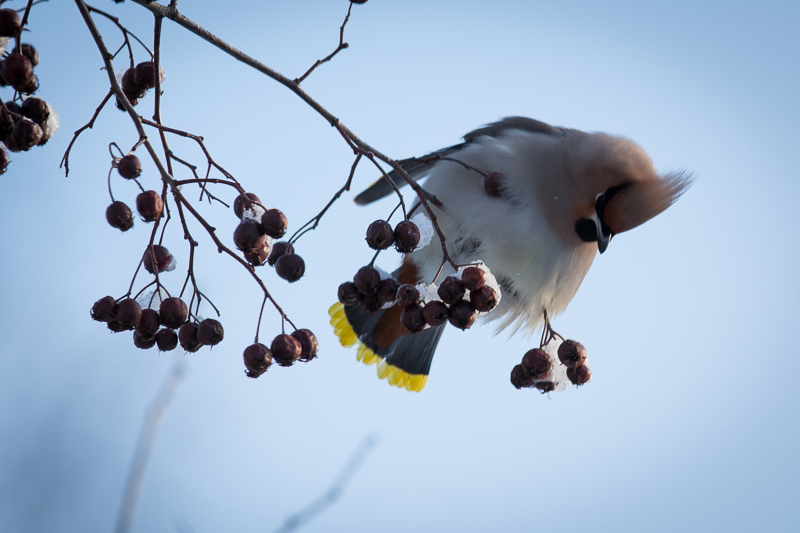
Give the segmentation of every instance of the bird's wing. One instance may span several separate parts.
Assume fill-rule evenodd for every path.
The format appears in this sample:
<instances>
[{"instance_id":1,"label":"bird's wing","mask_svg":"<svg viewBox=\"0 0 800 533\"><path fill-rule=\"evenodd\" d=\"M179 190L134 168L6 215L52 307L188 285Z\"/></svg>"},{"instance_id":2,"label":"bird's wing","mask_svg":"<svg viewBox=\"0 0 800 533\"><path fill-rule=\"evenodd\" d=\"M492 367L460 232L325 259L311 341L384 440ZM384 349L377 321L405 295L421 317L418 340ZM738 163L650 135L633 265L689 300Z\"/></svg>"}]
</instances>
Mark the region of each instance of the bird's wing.
<instances>
[{"instance_id":1,"label":"bird's wing","mask_svg":"<svg viewBox=\"0 0 800 533\"><path fill-rule=\"evenodd\" d=\"M452 155L482 136L497 137L510 130L520 130L529 132L561 137L566 134L566 129L555 127L540 121L524 117L507 117L499 121L475 130L465 135L464 142L431 153L422 157L405 159L399 162L401 166L409 175L415 181L423 177L432 166L443 157ZM386 178L382 177L357 196L354 201L359 205L366 205L389 195L393 190ZM392 171L389 176L400 189L408 184L396 171Z\"/></svg>"}]
</instances>

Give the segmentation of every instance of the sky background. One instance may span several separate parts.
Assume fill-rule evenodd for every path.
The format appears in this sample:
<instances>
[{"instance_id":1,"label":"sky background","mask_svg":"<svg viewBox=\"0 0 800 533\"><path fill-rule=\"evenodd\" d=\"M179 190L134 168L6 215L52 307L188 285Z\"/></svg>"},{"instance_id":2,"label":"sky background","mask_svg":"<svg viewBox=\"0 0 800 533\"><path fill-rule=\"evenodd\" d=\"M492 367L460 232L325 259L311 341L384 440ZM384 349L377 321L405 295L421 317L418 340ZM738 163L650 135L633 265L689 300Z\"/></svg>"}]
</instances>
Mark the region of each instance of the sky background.
<instances>
[{"instance_id":1,"label":"sky background","mask_svg":"<svg viewBox=\"0 0 800 533\"><path fill-rule=\"evenodd\" d=\"M92 303L104 295L123 295L150 233L144 222L123 235L105 223L110 141L128 149L138 140L128 117L109 106L74 146L69 179L58 166L73 131L86 123L109 88L99 55L73 2L50 2L34 7L27 39L40 50L39 94L60 112L61 130L45 147L17 155L0 182L0 353L0 532L112 531L142 419L176 357L187 361L187 374L167 412L146 475L133 531L271 531L325 490L366 434L377 434L378 444L338 501L303 531L797 531L800 467L798 303L797 200L799 193L800 4L793 2L594 2L373 0L355 7L345 35L351 46L305 81L303 87L360 137L394 159L418 155L455 143L466 132L507 115L525 115L557 125L627 135L647 149L659 170L688 169L697 180L675 206L640 228L619 236L594 265L567 311L555 320L555 329L587 346L593 382L550 397L510 386L509 371L538 340L494 332L492 325L444 332L425 391L415 395L389 386L336 342L326 314L339 286L372 258L362 238L369 222L388 216L392 201L357 209L351 197L377 178L374 169L361 166L352 191L333 207L319 228L298 242L308 274L291 286L264 267L263 279L297 325L314 330L321 344L318 361L270 370L256 381L244 378L241 352L252 340L262 295L243 268L221 256L196 224L198 282L222 311L223 344L188 355L137 350L128 333L114 335L88 317ZM264 201L285 211L292 231L316 214L347 178L353 156L334 129L285 87L235 61L166 20L161 58L166 72L162 112L165 124L204 136L214 158ZM334 49L348 1L295 0L288 2L180 2L183 14L292 79ZM98 2L147 43L152 43L152 16L138 5ZM171 223L165 239L179 266L161 279L178 291L188 262L179 224ZM203 211L228 241L237 221L229 209L204 206ZM202 165L202 154L191 144L173 140L177 155ZM137 189L114 177L114 194L132 206ZM142 155L144 186L161 190L154 165ZM281 327L274 312L266 311L261 335L270 340ZM97 21L112 50L122 40L109 21ZM400 255L385 253L378 264L392 270ZM152 93L136 109L152 115Z\"/></svg>"}]
</instances>

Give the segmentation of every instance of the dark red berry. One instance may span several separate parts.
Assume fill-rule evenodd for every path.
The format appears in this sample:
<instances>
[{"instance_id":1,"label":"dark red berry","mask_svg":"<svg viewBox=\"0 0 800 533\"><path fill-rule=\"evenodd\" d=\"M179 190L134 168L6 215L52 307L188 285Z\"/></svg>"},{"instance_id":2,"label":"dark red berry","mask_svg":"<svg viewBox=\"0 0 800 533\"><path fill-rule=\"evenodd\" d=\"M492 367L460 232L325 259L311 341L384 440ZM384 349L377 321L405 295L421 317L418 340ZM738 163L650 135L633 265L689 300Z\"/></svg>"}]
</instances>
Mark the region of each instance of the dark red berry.
<instances>
[{"instance_id":1,"label":"dark red berry","mask_svg":"<svg viewBox=\"0 0 800 533\"><path fill-rule=\"evenodd\" d=\"M287 367L290 366L299 359L302 352L302 346L298 340L287 334L279 334L272 342L270 349L274 360L281 366Z\"/></svg>"},{"instance_id":2,"label":"dark red berry","mask_svg":"<svg viewBox=\"0 0 800 533\"><path fill-rule=\"evenodd\" d=\"M27 79L20 81L12 85L15 90L20 93L27 95L32 94L37 91L39 87L38 80L37 76L32 72Z\"/></svg>"},{"instance_id":3,"label":"dark red berry","mask_svg":"<svg viewBox=\"0 0 800 533\"><path fill-rule=\"evenodd\" d=\"M260 225L255 221L248 219L243 219L234 231L233 239L236 247L246 253L251 253L259 251L265 243L266 237Z\"/></svg>"},{"instance_id":4,"label":"dark red berry","mask_svg":"<svg viewBox=\"0 0 800 533\"><path fill-rule=\"evenodd\" d=\"M470 301L477 311L482 312L488 312L494 309L497 305L497 301L495 291L489 285L485 285L479 289L470 292Z\"/></svg>"},{"instance_id":5,"label":"dark red berry","mask_svg":"<svg viewBox=\"0 0 800 533\"><path fill-rule=\"evenodd\" d=\"M274 266L277 261L282 255L290 253L294 253L294 248L292 244L288 242L284 241L275 242L272 246L272 250L269 256L267 261L270 266Z\"/></svg>"},{"instance_id":6,"label":"dark red berry","mask_svg":"<svg viewBox=\"0 0 800 533\"><path fill-rule=\"evenodd\" d=\"M42 137L39 142L37 146L44 146L50 138L52 134L52 130L49 122L45 122L39 125L42 130Z\"/></svg>"},{"instance_id":7,"label":"dark red berry","mask_svg":"<svg viewBox=\"0 0 800 533\"><path fill-rule=\"evenodd\" d=\"M379 296L375 293L370 294L366 294L358 293L358 302L361 307L367 312L373 314L379 312L383 307L383 303Z\"/></svg>"},{"instance_id":8,"label":"dark red berry","mask_svg":"<svg viewBox=\"0 0 800 533\"><path fill-rule=\"evenodd\" d=\"M133 219L131 210L126 204L120 201L115 201L106 209L106 218L109 224L113 227L119 229L124 232L133 227Z\"/></svg>"},{"instance_id":9,"label":"dark red berry","mask_svg":"<svg viewBox=\"0 0 800 533\"><path fill-rule=\"evenodd\" d=\"M138 302L130 298L125 298L118 303L114 311L115 317L115 321L119 323L124 329L133 330L140 321L142 314L142 310Z\"/></svg>"},{"instance_id":10,"label":"dark red berry","mask_svg":"<svg viewBox=\"0 0 800 533\"><path fill-rule=\"evenodd\" d=\"M0 175L4 174L10 161L7 149L0 148Z\"/></svg>"},{"instance_id":11,"label":"dark red berry","mask_svg":"<svg viewBox=\"0 0 800 533\"><path fill-rule=\"evenodd\" d=\"M144 349L149 349L156 345L156 337L154 336L147 338L141 336L138 331L134 331L133 336L133 340L134 344L137 348Z\"/></svg>"},{"instance_id":12,"label":"dark red berry","mask_svg":"<svg viewBox=\"0 0 800 533\"><path fill-rule=\"evenodd\" d=\"M197 352L203 345L197 337L198 329L198 324L191 322L187 322L182 325L178 333L179 343L184 350L191 353Z\"/></svg>"},{"instance_id":13,"label":"dark red berry","mask_svg":"<svg viewBox=\"0 0 800 533\"><path fill-rule=\"evenodd\" d=\"M118 333L124 331L129 331L133 328L127 326L121 323L116 320L112 320L107 323L108 329L115 333Z\"/></svg>"},{"instance_id":14,"label":"dark red berry","mask_svg":"<svg viewBox=\"0 0 800 533\"><path fill-rule=\"evenodd\" d=\"M396 298L398 289L400 285L398 281L391 277L389 277L380 281L376 289L376 293L382 303L387 303L394 302Z\"/></svg>"},{"instance_id":15,"label":"dark red berry","mask_svg":"<svg viewBox=\"0 0 800 533\"><path fill-rule=\"evenodd\" d=\"M241 195L237 196L234 202L233 206L234 212L238 219L242 219L245 209L250 209L254 205L253 202L260 203L260 199L256 195L252 193L246 193L246 199Z\"/></svg>"},{"instance_id":16,"label":"dark red berry","mask_svg":"<svg viewBox=\"0 0 800 533\"><path fill-rule=\"evenodd\" d=\"M484 187L487 193L491 196L497 197L502 195L502 190L501 175L497 172L491 172L484 180Z\"/></svg>"},{"instance_id":17,"label":"dark red berry","mask_svg":"<svg viewBox=\"0 0 800 533\"><path fill-rule=\"evenodd\" d=\"M419 305L415 305L404 308L400 316L400 322L411 334L420 332L425 328L426 322L423 316L422 308Z\"/></svg>"},{"instance_id":18,"label":"dark red berry","mask_svg":"<svg viewBox=\"0 0 800 533\"><path fill-rule=\"evenodd\" d=\"M256 378L265 372L272 363L272 353L264 344L256 343L245 348L243 355L248 377Z\"/></svg>"},{"instance_id":19,"label":"dark red berry","mask_svg":"<svg viewBox=\"0 0 800 533\"><path fill-rule=\"evenodd\" d=\"M214 319L203 319L198 325L197 340L204 345L210 346L214 346L218 344L223 340L224 334L223 328L220 322Z\"/></svg>"},{"instance_id":20,"label":"dark red berry","mask_svg":"<svg viewBox=\"0 0 800 533\"><path fill-rule=\"evenodd\" d=\"M463 330L469 329L473 324L477 317L477 312L470 302L466 300L460 300L449 307L448 318L449 322L456 327Z\"/></svg>"},{"instance_id":21,"label":"dark red berry","mask_svg":"<svg viewBox=\"0 0 800 533\"><path fill-rule=\"evenodd\" d=\"M108 322L115 319L114 310L116 303L114 298L110 296L106 296L94 303L91 312L91 317L95 320L101 322Z\"/></svg>"},{"instance_id":22,"label":"dark red berry","mask_svg":"<svg viewBox=\"0 0 800 533\"><path fill-rule=\"evenodd\" d=\"M395 228L394 232L395 238L395 246L398 251L402 253L410 253L416 248L420 240L420 233L416 224L410 221L401 221Z\"/></svg>"},{"instance_id":23,"label":"dark red berry","mask_svg":"<svg viewBox=\"0 0 800 533\"><path fill-rule=\"evenodd\" d=\"M134 79L139 87L146 90L154 88L156 83L155 63L152 61L148 61L137 64L134 70Z\"/></svg>"},{"instance_id":24,"label":"dark red berry","mask_svg":"<svg viewBox=\"0 0 800 533\"><path fill-rule=\"evenodd\" d=\"M529 376L536 380L541 380L547 378L550 374L552 366L552 362L550 357L543 349L531 349L523 357L521 363L522 367Z\"/></svg>"},{"instance_id":25,"label":"dark red berry","mask_svg":"<svg viewBox=\"0 0 800 533\"><path fill-rule=\"evenodd\" d=\"M377 250L383 250L389 248L395 241L394 231L389 223L383 220L378 220L372 223L371 223L366 232L366 240L370 248Z\"/></svg>"},{"instance_id":26,"label":"dark red berry","mask_svg":"<svg viewBox=\"0 0 800 533\"><path fill-rule=\"evenodd\" d=\"M359 269L353 280L354 283L359 292L363 294L373 294L381 280L380 277L380 273L374 268L370 266L365 266Z\"/></svg>"},{"instance_id":27,"label":"dark red berry","mask_svg":"<svg viewBox=\"0 0 800 533\"><path fill-rule=\"evenodd\" d=\"M117 166L118 172L124 179L133 179L137 177L141 174L142 169L140 161L134 154L128 154L117 161Z\"/></svg>"},{"instance_id":28,"label":"dark red berry","mask_svg":"<svg viewBox=\"0 0 800 533\"><path fill-rule=\"evenodd\" d=\"M466 288L468 290L473 291L479 289L484 286L487 278L485 271L477 267L467 267L462 271L461 280Z\"/></svg>"},{"instance_id":29,"label":"dark red berry","mask_svg":"<svg viewBox=\"0 0 800 533\"><path fill-rule=\"evenodd\" d=\"M15 123L13 130L6 138L6 143L9 150L17 152L20 151L26 151L35 146L40 142L43 136L43 132L41 127L30 119L24 118Z\"/></svg>"},{"instance_id":30,"label":"dark red berry","mask_svg":"<svg viewBox=\"0 0 800 533\"><path fill-rule=\"evenodd\" d=\"M33 66L30 60L20 53L14 52L7 56L3 62L2 69L2 75L7 84L14 86L27 81L33 76Z\"/></svg>"},{"instance_id":31,"label":"dark red berry","mask_svg":"<svg viewBox=\"0 0 800 533\"><path fill-rule=\"evenodd\" d=\"M0 9L0 37L14 37L19 35L20 31L20 19L18 13L12 9Z\"/></svg>"},{"instance_id":32,"label":"dark red berry","mask_svg":"<svg viewBox=\"0 0 800 533\"><path fill-rule=\"evenodd\" d=\"M526 374L524 370L520 364L514 366L511 372L511 382L517 389L530 387L534 385L534 379Z\"/></svg>"},{"instance_id":33,"label":"dark red berry","mask_svg":"<svg viewBox=\"0 0 800 533\"><path fill-rule=\"evenodd\" d=\"M163 300L160 305L159 312L161 322L166 328L177 329L188 319L188 309L185 303L179 298L171 297Z\"/></svg>"},{"instance_id":34,"label":"dark red berry","mask_svg":"<svg viewBox=\"0 0 800 533\"><path fill-rule=\"evenodd\" d=\"M152 254L149 245L144 252L143 265L147 272L154 274L155 270L153 267L153 255L155 258L155 264L159 273L172 270L175 267L173 266L174 258L166 247L159 245L152 245Z\"/></svg>"},{"instance_id":35,"label":"dark red berry","mask_svg":"<svg viewBox=\"0 0 800 533\"><path fill-rule=\"evenodd\" d=\"M135 330L142 339L147 340L154 339L160 327L160 320L158 312L153 309L148 308L142 310L141 318L135 329Z\"/></svg>"},{"instance_id":36,"label":"dark red berry","mask_svg":"<svg viewBox=\"0 0 800 533\"><path fill-rule=\"evenodd\" d=\"M264 265L268 258L270 254L271 249L269 243L265 240L262 246L258 250L244 253L244 258L253 266L260 266Z\"/></svg>"},{"instance_id":37,"label":"dark red berry","mask_svg":"<svg viewBox=\"0 0 800 533\"><path fill-rule=\"evenodd\" d=\"M551 381L539 381L534 383L535 388L537 388L543 394L550 392L555 390L555 383Z\"/></svg>"},{"instance_id":38,"label":"dark red berry","mask_svg":"<svg viewBox=\"0 0 800 533\"><path fill-rule=\"evenodd\" d=\"M121 88L126 97L130 102L134 107L138 102L146 93L146 89L141 87L136 80L135 69L127 69L123 74L121 80Z\"/></svg>"},{"instance_id":39,"label":"dark red berry","mask_svg":"<svg viewBox=\"0 0 800 533\"><path fill-rule=\"evenodd\" d=\"M459 301L464 297L466 290L463 282L459 279L453 276L446 277L438 288L437 293L444 303L451 305Z\"/></svg>"},{"instance_id":40,"label":"dark red berry","mask_svg":"<svg viewBox=\"0 0 800 533\"><path fill-rule=\"evenodd\" d=\"M350 3L359 4L364 4L369 0L349 0L352 2Z\"/></svg>"},{"instance_id":41,"label":"dark red berry","mask_svg":"<svg viewBox=\"0 0 800 533\"><path fill-rule=\"evenodd\" d=\"M357 288L353 282L345 282L340 285L338 289L338 300L343 304L347 306L357 304L359 295Z\"/></svg>"},{"instance_id":42,"label":"dark red berry","mask_svg":"<svg viewBox=\"0 0 800 533\"><path fill-rule=\"evenodd\" d=\"M261 219L261 227L265 234L273 238L281 238L285 234L288 224L286 216L279 210L274 208L266 210Z\"/></svg>"},{"instance_id":43,"label":"dark red berry","mask_svg":"<svg viewBox=\"0 0 800 533\"><path fill-rule=\"evenodd\" d=\"M29 59L34 67L38 65L39 61L39 56L38 52L34 46L27 43L21 44L21 51L23 55Z\"/></svg>"},{"instance_id":44,"label":"dark red berry","mask_svg":"<svg viewBox=\"0 0 800 533\"><path fill-rule=\"evenodd\" d=\"M584 364L573 368L567 368L566 374L569 380L575 385L580 386L585 384L590 381L591 377L591 373L588 367Z\"/></svg>"},{"instance_id":45,"label":"dark red berry","mask_svg":"<svg viewBox=\"0 0 800 533\"><path fill-rule=\"evenodd\" d=\"M307 329L300 329L293 332L291 336L301 344L301 353L299 359L304 362L307 362L316 357L318 350L318 342L313 332Z\"/></svg>"},{"instance_id":46,"label":"dark red berry","mask_svg":"<svg viewBox=\"0 0 800 533\"><path fill-rule=\"evenodd\" d=\"M426 323L432 327L440 326L448 321L449 311L447 305L440 301L436 300L432 300L425 305L422 310L422 316Z\"/></svg>"},{"instance_id":47,"label":"dark red berry","mask_svg":"<svg viewBox=\"0 0 800 533\"><path fill-rule=\"evenodd\" d=\"M153 222L162 216L164 205L161 197L156 191L151 190L140 193L137 197L136 202L138 212L145 222Z\"/></svg>"},{"instance_id":48,"label":"dark red berry","mask_svg":"<svg viewBox=\"0 0 800 533\"><path fill-rule=\"evenodd\" d=\"M558 347L558 355L560 362L569 368L574 368L583 365L587 356L586 350L583 345L573 340L566 340Z\"/></svg>"},{"instance_id":49,"label":"dark red berry","mask_svg":"<svg viewBox=\"0 0 800 533\"><path fill-rule=\"evenodd\" d=\"M420 294L415 285L409 284L403 284L398 288L397 297L397 304L401 307L408 307L419 304L420 300Z\"/></svg>"},{"instance_id":50,"label":"dark red berry","mask_svg":"<svg viewBox=\"0 0 800 533\"><path fill-rule=\"evenodd\" d=\"M21 108L22 114L36 123L40 125L44 124L48 119L50 115L50 110L47 102L39 98L33 97L28 98L22 103Z\"/></svg>"},{"instance_id":51,"label":"dark red berry","mask_svg":"<svg viewBox=\"0 0 800 533\"><path fill-rule=\"evenodd\" d=\"M156 342L160 351L172 351L178 346L178 334L172 329L166 328L159 331L156 336Z\"/></svg>"},{"instance_id":52,"label":"dark red berry","mask_svg":"<svg viewBox=\"0 0 800 533\"><path fill-rule=\"evenodd\" d=\"M305 264L303 259L299 255L291 253L293 254L283 254L276 262L275 268L277 275L291 283L298 281L304 274L305 270Z\"/></svg>"}]
</instances>

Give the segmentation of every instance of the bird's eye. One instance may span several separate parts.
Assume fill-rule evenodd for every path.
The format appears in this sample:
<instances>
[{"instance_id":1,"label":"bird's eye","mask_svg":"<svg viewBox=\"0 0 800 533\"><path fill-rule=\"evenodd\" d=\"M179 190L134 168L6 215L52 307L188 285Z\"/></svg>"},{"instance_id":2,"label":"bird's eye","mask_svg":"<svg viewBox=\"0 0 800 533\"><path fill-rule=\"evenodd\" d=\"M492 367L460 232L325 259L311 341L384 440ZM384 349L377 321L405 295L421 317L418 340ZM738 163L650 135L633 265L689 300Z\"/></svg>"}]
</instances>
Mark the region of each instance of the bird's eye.
<instances>
[{"instance_id":1,"label":"bird's eye","mask_svg":"<svg viewBox=\"0 0 800 533\"><path fill-rule=\"evenodd\" d=\"M597 242L598 240L596 223L592 219L586 218L582 218L575 223L575 230L582 242Z\"/></svg>"}]
</instances>

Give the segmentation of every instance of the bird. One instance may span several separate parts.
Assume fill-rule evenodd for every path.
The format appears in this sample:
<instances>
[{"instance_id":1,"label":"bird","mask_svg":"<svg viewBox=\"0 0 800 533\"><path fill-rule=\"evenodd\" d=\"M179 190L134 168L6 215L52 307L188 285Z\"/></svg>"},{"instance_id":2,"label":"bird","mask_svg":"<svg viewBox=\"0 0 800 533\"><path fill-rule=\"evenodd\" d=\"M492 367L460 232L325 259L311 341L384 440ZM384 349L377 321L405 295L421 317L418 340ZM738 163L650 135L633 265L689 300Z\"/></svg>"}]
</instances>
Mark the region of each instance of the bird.
<instances>
[{"instance_id":1,"label":"bird","mask_svg":"<svg viewBox=\"0 0 800 533\"><path fill-rule=\"evenodd\" d=\"M495 277L503 295L498 306L486 318L499 322L498 331L512 325L531 334L543 319L549 329L549 318L563 312L578 290L596 255L606 253L613 237L633 229L666 210L690 187L692 174L680 169L659 174L645 150L626 137L599 132L590 132L550 125L531 118L510 116L465 134L461 143L418 157L398 162L414 182L426 178L422 187L435 202L429 202L444 237L448 253L457 265L483 262ZM331 323L343 346L358 345L357 359L367 364L377 364L378 376L391 384L412 391L421 391L427 383L431 362L445 324L412 334L399 323L401 309L396 304L371 315L357 305L334 304L330 309ZM437 236L430 245L403 256L402 265L391 275L402 284L429 283L438 276L455 272L450 263L440 272L444 256ZM355 204L367 205L393 193L394 189L385 176L355 197ZM407 184L396 171L388 174L398 188ZM490 174L500 185L489 193L485 183Z\"/></svg>"}]
</instances>

